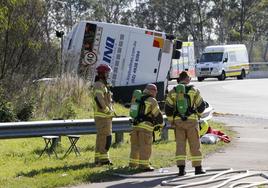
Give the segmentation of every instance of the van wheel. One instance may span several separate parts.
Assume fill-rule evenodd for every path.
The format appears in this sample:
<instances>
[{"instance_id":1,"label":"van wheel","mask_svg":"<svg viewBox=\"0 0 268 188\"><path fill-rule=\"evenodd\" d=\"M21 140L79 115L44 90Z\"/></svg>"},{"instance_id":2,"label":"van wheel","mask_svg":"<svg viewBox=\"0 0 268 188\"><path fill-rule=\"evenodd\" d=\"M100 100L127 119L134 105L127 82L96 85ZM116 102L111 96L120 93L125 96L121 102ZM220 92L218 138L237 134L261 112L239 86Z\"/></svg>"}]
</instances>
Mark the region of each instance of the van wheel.
<instances>
[{"instance_id":1,"label":"van wheel","mask_svg":"<svg viewBox=\"0 0 268 188\"><path fill-rule=\"evenodd\" d=\"M220 76L218 76L218 80L222 81L226 79L226 76L224 71L223 70Z\"/></svg>"},{"instance_id":2,"label":"van wheel","mask_svg":"<svg viewBox=\"0 0 268 188\"><path fill-rule=\"evenodd\" d=\"M237 75L237 79L239 79L240 80L245 78L246 76L244 68L241 72L241 73L238 77Z\"/></svg>"},{"instance_id":3,"label":"van wheel","mask_svg":"<svg viewBox=\"0 0 268 188\"><path fill-rule=\"evenodd\" d=\"M198 81L200 82L204 80L206 78L202 77L197 77Z\"/></svg>"}]
</instances>

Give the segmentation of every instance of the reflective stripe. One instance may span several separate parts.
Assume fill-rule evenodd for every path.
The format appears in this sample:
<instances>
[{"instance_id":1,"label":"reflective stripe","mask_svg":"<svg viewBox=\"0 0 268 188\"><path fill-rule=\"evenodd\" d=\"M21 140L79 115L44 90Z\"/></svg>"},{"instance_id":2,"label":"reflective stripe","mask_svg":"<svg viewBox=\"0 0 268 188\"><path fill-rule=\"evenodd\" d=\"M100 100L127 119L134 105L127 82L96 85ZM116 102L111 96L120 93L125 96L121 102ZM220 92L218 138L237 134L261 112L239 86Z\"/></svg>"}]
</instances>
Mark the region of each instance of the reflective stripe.
<instances>
[{"instance_id":1,"label":"reflective stripe","mask_svg":"<svg viewBox=\"0 0 268 188\"><path fill-rule=\"evenodd\" d=\"M147 114L148 114L150 109L151 104L152 103L148 101L144 101L145 105L145 109L144 113Z\"/></svg>"},{"instance_id":2,"label":"reflective stripe","mask_svg":"<svg viewBox=\"0 0 268 188\"><path fill-rule=\"evenodd\" d=\"M95 92L94 90L94 97L98 96L97 95L97 94L101 95L102 98L104 98L104 92L100 90L96 90Z\"/></svg>"},{"instance_id":3,"label":"reflective stripe","mask_svg":"<svg viewBox=\"0 0 268 188\"><path fill-rule=\"evenodd\" d=\"M158 127L163 128L165 126L162 124L157 124L153 127Z\"/></svg>"},{"instance_id":4,"label":"reflective stripe","mask_svg":"<svg viewBox=\"0 0 268 188\"><path fill-rule=\"evenodd\" d=\"M101 160L104 159L109 159L109 155L107 154L105 154L95 153L95 158L97 158Z\"/></svg>"},{"instance_id":5,"label":"reflective stripe","mask_svg":"<svg viewBox=\"0 0 268 188\"><path fill-rule=\"evenodd\" d=\"M230 71L226 72L226 76L237 76L241 74L241 70L237 70L235 71Z\"/></svg>"},{"instance_id":6,"label":"reflective stripe","mask_svg":"<svg viewBox=\"0 0 268 188\"><path fill-rule=\"evenodd\" d=\"M139 164L144 165L149 165L149 160L139 160Z\"/></svg>"},{"instance_id":7,"label":"reflective stripe","mask_svg":"<svg viewBox=\"0 0 268 188\"><path fill-rule=\"evenodd\" d=\"M174 158L177 160L186 160L186 155L178 155Z\"/></svg>"},{"instance_id":8,"label":"reflective stripe","mask_svg":"<svg viewBox=\"0 0 268 188\"><path fill-rule=\"evenodd\" d=\"M157 105L152 111L152 114L156 115L156 113L157 115L159 111L160 111Z\"/></svg>"},{"instance_id":9,"label":"reflective stripe","mask_svg":"<svg viewBox=\"0 0 268 188\"><path fill-rule=\"evenodd\" d=\"M105 111L104 109L104 113L108 113L109 111L109 109L106 105Z\"/></svg>"},{"instance_id":10,"label":"reflective stripe","mask_svg":"<svg viewBox=\"0 0 268 188\"><path fill-rule=\"evenodd\" d=\"M135 127L141 128L147 130L151 132L153 132L153 129L155 129L151 126L144 123L140 123Z\"/></svg>"},{"instance_id":11,"label":"reflective stripe","mask_svg":"<svg viewBox=\"0 0 268 188\"><path fill-rule=\"evenodd\" d=\"M167 118L169 122L173 121L173 117L171 116L167 116Z\"/></svg>"},{"instance_id":12,"label":"reflective stripe","mask_svg":"<svg viewBox=\"0 0 268 188\"><path fill-rule=\"evenodd\" d=\"M189 159L192 161L202 161L202 156L193 156Z\"/></svg>"},{"instance_id":13,"label":"reflective stripe","mask_svg":"<svg viewBox=\"0 0 268 188\"><path fill-rule=\"evenodd\" d=\"M133 159L131 157L129 162L133 164L139 164L139 160L137 159Z\"/></svg>"},{"instance_id":14,"label":"reflective stripe","mask_svg":"<svg viewBox=\"0 0 268 188\"><path fill-rule=\"evenodd\" d=\"M98 117L109 118L113 116L111 115L110 115L100 112L94 112L94 117Z\"/></svg>"},{"instance_id":15,"label":"reflective stripe","mask_svg":"<svg viewBox=\"0 0 268 188\"><path fill-rule=\"evenodd\" d=\"M94 90L95 94L99 93L103 95L104 91L99 89L96 89Z\"/></svg>"},{"instance_id":16,"label":"reflective stripe","mask_svg":"<svg viewBox=\"0 0 268 188\"><path fill-rule=\"evenodd\" d=\"M173 105L173 100L171 98L167 97L166 100L168 103L168 104Z\"/></svg>"},{"instance_id":17,"label":"reflective stripe","mask_svg":"<svg viewBox=\"0 0 268 188\"><path fill-rule=\"evenodd\" d=\"M95 158L100 156L101 154L97 152L95 152Z\"/></svg>"}]
</instances>

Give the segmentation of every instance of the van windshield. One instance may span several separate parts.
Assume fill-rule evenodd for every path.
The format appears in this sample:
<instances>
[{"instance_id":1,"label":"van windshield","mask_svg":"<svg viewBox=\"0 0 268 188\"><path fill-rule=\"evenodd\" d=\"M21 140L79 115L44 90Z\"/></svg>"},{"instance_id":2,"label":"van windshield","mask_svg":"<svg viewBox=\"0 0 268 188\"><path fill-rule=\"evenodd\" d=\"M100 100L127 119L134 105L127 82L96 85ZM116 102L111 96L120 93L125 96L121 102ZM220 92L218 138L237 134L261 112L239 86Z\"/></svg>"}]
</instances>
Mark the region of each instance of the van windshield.
<instances>
[{"instance_id":1,"label":"van windshield","mask_svg":"<svg viewBox=\"0 0 268 188\"><path fill-rule=\"evenodd\" d=\"M215 53L203 53L200 60L201 64L203 62L218 62L222 61L223 53L224 52L217 52Z\"/></svg>"}]
</instances>

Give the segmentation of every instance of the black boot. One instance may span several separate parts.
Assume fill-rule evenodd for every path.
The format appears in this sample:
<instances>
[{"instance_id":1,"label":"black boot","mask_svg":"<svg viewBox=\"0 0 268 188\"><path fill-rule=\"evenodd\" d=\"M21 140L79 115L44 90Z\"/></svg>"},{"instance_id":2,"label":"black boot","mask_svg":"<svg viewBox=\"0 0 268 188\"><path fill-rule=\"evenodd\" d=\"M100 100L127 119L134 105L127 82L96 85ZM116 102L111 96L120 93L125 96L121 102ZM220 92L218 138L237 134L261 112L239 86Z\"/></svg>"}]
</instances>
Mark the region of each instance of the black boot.
<instances>
[{"instance_id":1,"label":"black boot","mask_svg":"<svg viewBox=\"0 0 268 188\"><path fill-rule=\"evenodd\" d=\"M184 176L186 173L185 169L185 165L178 165L177 167L179 168L179 172L178 176Z\"/></svg>"},{"instance_id":2,"label":"black boot","mask_svg":"<svg viewBox=\"0 0 268 188\"><path fill-rule=\"evenodd\" d=\"M195 169L195 175L201 174L205 174L207 172L201 168L203 167L201 166L196 166Z\"/></svg>"},{"instance_id":3,"label":"black boot","mask_svg":"<svg viewBox=\"0 0 268 188\"><path fill-rule=\"evenodd\" d=\"M95 163L97 166L108 165L112 166L114 164L109 160L104 160L106 161L101 161L96 163L95 161Z\"/></svg>"}]
</instances>

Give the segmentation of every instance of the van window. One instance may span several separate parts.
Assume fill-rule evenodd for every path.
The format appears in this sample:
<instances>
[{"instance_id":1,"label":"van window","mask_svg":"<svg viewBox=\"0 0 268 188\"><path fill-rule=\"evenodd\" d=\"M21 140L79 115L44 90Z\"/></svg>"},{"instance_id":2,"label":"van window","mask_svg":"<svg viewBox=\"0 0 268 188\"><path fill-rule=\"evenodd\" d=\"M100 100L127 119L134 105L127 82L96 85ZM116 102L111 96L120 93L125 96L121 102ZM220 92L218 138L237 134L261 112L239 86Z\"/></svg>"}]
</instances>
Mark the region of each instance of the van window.
<instances>
[{"instance_id":1,"label":"van window","mask_svg":"<svg viewBox=\"0 0 268 188\"><path fill-rule=\"evenodd\" d=\"M216 52L214 53L203 53L200 60L201 64L203 62L218 62L222 61L223 53L224 52Z\"/></svg>"},{"instance_id":2,"label":"van window","mask_svg":"<svg viewBox=\"0 0 268 188\"><path fill-rule=\"evenodd\" d=\"M223 59L227 58L228 60L228 53L224 53L223 55Z\"/></svg>"},{"instance_id":3,"label":"van window","mask_svg":"<svg viewBox=\"0 0 268 188\"><path fill-rule=\"evenodd\" d=\"M237 61L235 52L229 52L229 60L230 62L234 62Z\"/></svg>"}]
</instances>

